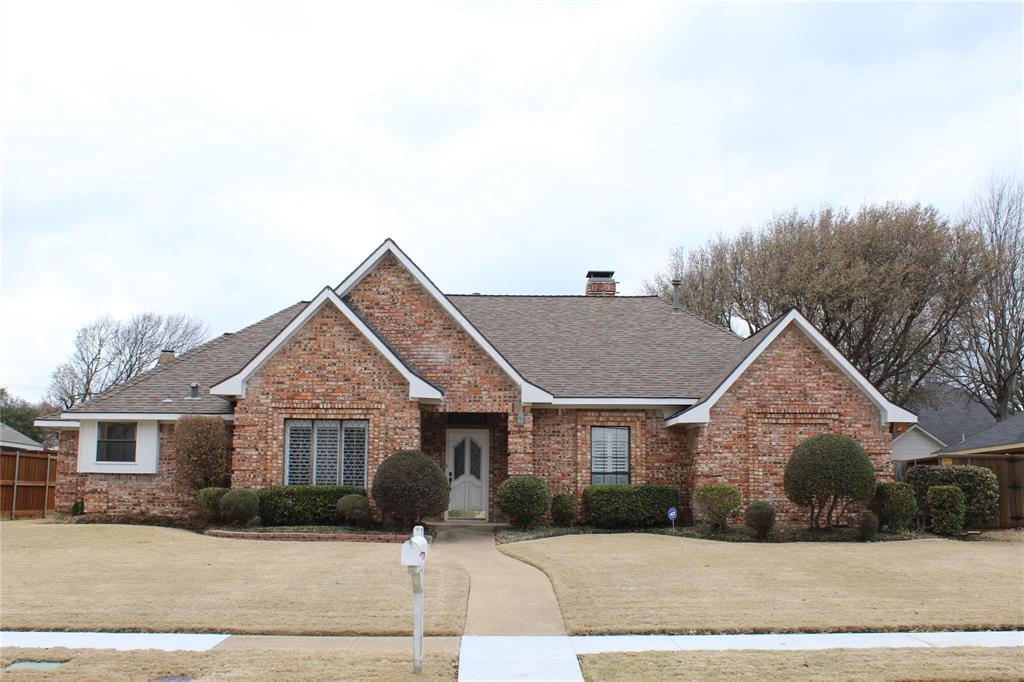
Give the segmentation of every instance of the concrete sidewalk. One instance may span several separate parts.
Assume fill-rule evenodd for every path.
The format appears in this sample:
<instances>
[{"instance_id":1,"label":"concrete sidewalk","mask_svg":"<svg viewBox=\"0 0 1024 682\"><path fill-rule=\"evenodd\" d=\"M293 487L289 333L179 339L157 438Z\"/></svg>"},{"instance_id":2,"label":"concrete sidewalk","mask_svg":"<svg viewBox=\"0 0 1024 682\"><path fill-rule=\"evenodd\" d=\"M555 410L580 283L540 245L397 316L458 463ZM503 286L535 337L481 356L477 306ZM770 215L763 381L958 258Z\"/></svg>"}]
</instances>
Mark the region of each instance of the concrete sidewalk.
<instances>
[{"instance_id":1,"label":"concrete sidewalk","mask_svg":"<svg viewBox=\"0 0 1024 682\"><path fill-rule=\"evenodd\" d=\"M496 548L493 527L445 526L431 550L462 564L470 574L470 588L465 635L566 635L565 628L555 594L547 576L536 568L500 553ZM429 590L429 566L427 586Z\"/></svg>"}]
</instances>

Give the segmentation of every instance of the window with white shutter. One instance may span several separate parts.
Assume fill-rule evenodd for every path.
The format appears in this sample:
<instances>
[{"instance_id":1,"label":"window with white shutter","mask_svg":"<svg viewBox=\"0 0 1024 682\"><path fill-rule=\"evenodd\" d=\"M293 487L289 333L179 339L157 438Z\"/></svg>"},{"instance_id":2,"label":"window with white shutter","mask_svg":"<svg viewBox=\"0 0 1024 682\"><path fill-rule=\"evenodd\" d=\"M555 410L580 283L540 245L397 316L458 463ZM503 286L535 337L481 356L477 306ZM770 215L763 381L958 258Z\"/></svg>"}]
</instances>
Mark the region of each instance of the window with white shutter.
<instances>
[{"instance_id":1,"label":"window with white shutter","mask_svg":"<svg viewBox=\"0 0 1024 682\"><path fill-rule=\"evenodd\" d=\"M285 421L285 483L289 485L355 485L365 487L368 443L368 422L363 420L300 420L290 419Z\"/></svg>"},{"instance_id":2,"label":"window with white shutter","mask_svg":"<svg viewBox=\"0 0 1024 682\"><path fill-rule=\"evenodd\" d=\"M591 436L592 483L629 483L629 427L592 427Z\"/></svg>"}]
</instances>

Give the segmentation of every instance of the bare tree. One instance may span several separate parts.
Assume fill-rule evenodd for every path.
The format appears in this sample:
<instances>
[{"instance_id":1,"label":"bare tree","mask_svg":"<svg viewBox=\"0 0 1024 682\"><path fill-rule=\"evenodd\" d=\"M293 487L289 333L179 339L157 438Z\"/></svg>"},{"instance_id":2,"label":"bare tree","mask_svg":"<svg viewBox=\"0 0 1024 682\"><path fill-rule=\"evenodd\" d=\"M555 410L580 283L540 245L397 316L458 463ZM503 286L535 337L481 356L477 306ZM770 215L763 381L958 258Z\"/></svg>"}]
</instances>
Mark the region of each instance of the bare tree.
<instances>
[{"instance_id":1,"label":"bare tree","mask_svg":"<svg viewBox=\"0 0 1024 682\"><path fill-rule=\"evenodd\" d=\"M162 349L169 349L184 352L202 343L208 335L206 325L198 319L180 315L164 316L152 313L142 313L122 322L104 316L77 331L72 355L53 372L48 398L65 409L75 406L112 387L135 377L154 366Z\"/></svg>"},{"instance_id":2,"label":"bare tree","mask_svg":"<svg viewBox=\"0 0 1024 682\"><path fill-rule=\"evenodd\" d=\"M646 284L648 292L668 296L667 282L673 275L682 279L682 302L694 313L738 331L752 334L792 307L800 311L874 384L893 401L900 402L936 367L950 347L951 326L972 299L981 275L981 245L976 233L964 227L951 225L932 206L889 204L864 206L855 213L827 208L805 215L794 212L773 218L760 230L747 229L730 239L720 237L688 253L676 249L665 272Z\"/></svg>"},{"instance_id":3,"label":"bare tree","mask_svg":"<svg viewBox=\"0 0 1024 682\"><path fill-rule=\"evenodd\" d=\"M1018 179L1004 177L991 180L986 190L975 198L966 210L965 223L979 236L984 248L984 273L976 295L954 327L954 351L947 357L943 367L944 378L964 389L999 421L1024 409L1024 252L1024 184Z\"/></svg>"}]
</instances>

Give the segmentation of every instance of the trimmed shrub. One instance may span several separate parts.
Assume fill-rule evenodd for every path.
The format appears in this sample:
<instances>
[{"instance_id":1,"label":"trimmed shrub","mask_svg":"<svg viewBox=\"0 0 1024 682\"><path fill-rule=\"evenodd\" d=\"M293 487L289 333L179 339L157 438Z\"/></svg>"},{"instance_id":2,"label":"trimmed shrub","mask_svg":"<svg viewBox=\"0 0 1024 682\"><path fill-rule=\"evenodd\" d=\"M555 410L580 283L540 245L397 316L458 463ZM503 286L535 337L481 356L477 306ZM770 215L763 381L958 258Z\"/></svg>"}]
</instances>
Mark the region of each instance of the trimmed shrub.
<instances>
[{"instance_id":1,"label":"trimmed shrub","mask_svg":"<svg viewBox=\"0 0 1024 682\"><path fill-rule=\"evenodd\" d=\"M957 486L953 485L937 485L929 488L926 496L933 523L933 531L938 534L952 536L960 534L964 526L966 505L964 492Z\"/></svg>"},{"instance_id":2,"label":"trimmed shrub","mask_svg":"<svg viewBox=\"0 0 1024 682\"><path fill-rule=\"evenodd\" d=\"M864 449L852 438L839 434L820 434L807 439L798 445L787 463L784 474L784 485L787 496L794 504L809 509L809 524L811 528L820 528L823 516L825 524L829 528L841 517L849 503L855 500L869 500L875 492L875 472L871 461Z\"/></svg>"},{"instance_id":3,"label":"trimmed shrub","mask_svg":"<svg viewBox=\"0 0 1024 682\"><path fill-rule=\"evenodd\" d=\"M197 501L200 512L200 516L207 522L214 522L219 520L220 516L220 506L221 498L228 492L229 488L219 487L208 487L199 490L197 494Z\"/></svg>"},{"instance_id":4,"label":"trimmed shrub","mask_svg":"<svg viewBox=\"0 0 1024 682\"><path fill-rule=\"evenodd\" d=\"M354 493L342 496L337 503L337 512L342 520L351 524L361 526L368 525L371 520L371 511L368 498L363 494Z\"/></svg>"},{"instance_id":5,"label":"trimmed shrub","mask_svg":"<svg viewBox=\"0 0 1024 682\"><path fill-rule=\"evenodd\" d=\"M722 483L698 486L693 493L692 508L696 519L714 529L726 529L729 516L739 508L741 502L740 491L734 486Z\"/></svg>"},{"instance_id":6,"label":"trimmed shrub","mask_svg":"<svg viewBox=\"0 0 1024 682\"><path fill-rule=\"evenodd\" d=\"M985 467L962 465L946 467L933 465L918 465L909 469L904 480L913 487L916 494L919 516L926 525L930 512L927 494L931 487L941 485L954 485L960 488L965 496L965 526L971 528L985 528L998 516L999 506L999 493L998 480L994 472Z\"/></svg>"},{"instance_id":7,"label":"trimmed shrub","mask_svg":"<svg viewBox=\"0 0 1024 682\"><path fill-rule=\"evenodd\" d=\"M221 519L228 524L238 526L244 526L250 523L259 513L260 501L255 492L248 489L233 488L227 491L220 499L219 511Z\"/></svg>"},{"instance_id":8,"label":"trimmed shrub","mask_svg":"<svg viewBox=\"0 0 1024 682\"><path fill-rule=\"evenodd\" d=\"M399 451L386 458L378 467L372 482L372 495L375 502L384 512L405 525L412 525L428 515L442 513L448 508L450 491L446 475L433 459L418 451Z\"/></svg>"},{"instance_id":9,"label":"trimmed shrub","mask_svg":"<svg viewBox=\"0 0 1024 682\"><path fill-rule=\"evenodd\" d=\"M499 507L513 522L518 528L529 528L548 511L551 499L549 487L546 481L535 476L511 476L497 487L497 501Z\"/></svg>"},{"instance_id":10,"label":"trimmed shrub","mask_svg":"<svg viewBox=\"0 0 1024 682\"><path fill-rule=\"evenodd\" d=\"M901 532L907 530L917 513L918 507L915 492L912 486L903 482L885 482L877 485L871 505L871 509L877 517L880 525L885 527L891 532Z\"/></svg>"},{"instance_id":11,"label":"trimmed shrub","mask_svg":"<svg viewBox=\"0 0 1024 682\"><path fill-rule=\"evenodd\" d=\"M866 542L871 541L875 536L879 527L879 517L875 514L871 512L866 512L862 517L859 523L857 536L859 541Z\"/></svg>"},{"instance_id":12,"label":"trimmed shrub","mask_svg":"<svg viewBox=\"0 0 1024 682\"><path fill-rule=\"evenodd\" d=\"M758 538L763 540L767 539L775 523L775 510L771 503L764 501L755 501L748 505L745 512L745 522L748 527L755 531Z\"/></svg>"},{"instance_id":13,"label":"trimmed shrub","mask_svg":"<svg viewBox=\"0 0 1024 682\"><path fill-rule=\"evenodd\" d=\"M677 486L646 484L595 484L584 489L583 500L584 513L589 523L602 528L634 528L668 524L666 513L669 507L676 506L679 501L679 490Z\"/></svg>"},{"instance_id":14,"label":"trimmed shrub","mask_svg":"<svg viewBox=\"0 0 1024 682\"><path fill-rule=\"evenodd\" d=\"M84 500L80 499L76 499L73 503L70 512L71 515L76 517L84 514Z\"/></svg>"},{"instance_id":15,"label":"trimmed shrub","mask_svg":"<svg viewBox=\"0 0 1024 682\"><path fill-rule=\"evenodd\" d=\"M560 493L552 496L551 503L551 513L552 519L555 525L565 527L571 526L576 522L578 515L578 502L575 495L568 493Z\"/></svg>"},{"instance_id":16,"label":"trimmed shrub","mask_svg":"<svg viewBox=\"0 0 1024 682\"><path fill-rule=\"evenodd\" d=\"M333 525L336 521L338 501L344 496L352 494L366 495L365 490L357 486L272 485L257 490L259 500L259 512L263 526L273 526Z\"/></svg>"},{"instance_id":17,"label":"trimmed shrub","mask_svg":"<svg viewBox=\"0 0 1024 682\"><path fill-rule=\"evenodd\" d=\"M210 487L223 486L228 483L229 471L228 436L224 420L220 417L198 416L186 416L179 419L175 425L173 435L174 457L174 480L180 490L189 491Z\"/></svg>"}]
</instances>

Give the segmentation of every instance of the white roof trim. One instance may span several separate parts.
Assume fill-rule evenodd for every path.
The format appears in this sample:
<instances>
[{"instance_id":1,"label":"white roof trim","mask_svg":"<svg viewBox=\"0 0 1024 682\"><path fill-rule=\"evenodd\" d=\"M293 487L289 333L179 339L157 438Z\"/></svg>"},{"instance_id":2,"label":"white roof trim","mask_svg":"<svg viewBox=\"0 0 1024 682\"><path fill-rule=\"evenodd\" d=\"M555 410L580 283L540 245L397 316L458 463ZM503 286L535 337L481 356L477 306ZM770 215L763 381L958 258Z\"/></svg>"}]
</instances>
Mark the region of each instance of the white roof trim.
<instances>
[{"instance_id":1,"label":"white roof trim","mask_svg":"<svg viewBox=\"0 0 1024 682\"><path fill-rule=\"evenodd\" d=\"M42 428L78 428L80 425L79 421L55 419L35 419L34 426Z\"/></svg>"},{"instance_id":2,"label":"white roof trim","mask_svg":"<svg viewBox=\"0 0 1024 682\"><path fill-rule=\"evenodd\" d=\"M556 397L551 400L551 405L557 407L668 407L675 406L680 408L696 404L697 398L648 398L626 397Z\"/></svg>"},{"instance_id":3,"label":"white roof trim","mask_svg":"<svg viewBox=\"0 0 1024 682\"><path fill-rule=\"evenodd\" d=\"M425 399L440 400L443 396L439 390L414 374L383 342L341 299L337 293L329 287L325 287L299 314L238 373L212 387L209 392L214 395L244 396L247 379L258 369L316 313L324 305L329 303L334 305L387 360L398 370L409 383L409 400Z\"/></svg>"},{"instance_id":4,"label":"white roof trim","mask_svg":"<svg viewBox=\"0 0 1024 682\"><path fill-rule=\"evenodd\" d=\"M445 310L521 388L521 402L526 403L544 403L552 401L553 396L543 389L527 381L471 323L397 245L394 241L388 238L344 280L335 290L338 296L343 298L377 263L387 253L394 255L399 261Z\"/></svg>"},{"instance_id":5,"label":"white roof trim","mask_svg":"<svg viewBox=\"0 0 1024 682\"><path fill-rule=\"evenodd\" d=\"M182 417L201 416L218 417L231 422L235 416L231 414L195 414L127 412L65 412L61 414L64 419L83 420L124 421L175 421ZM65 426L70 423L66 421L54 422ZM73 425L79 426L78 420Z\"/></svg>"},{"instance_id":6,"label":"white roof trim","mask_svg":"<svg viewBox=\"0 0 1024 682\"><path fill-rule=\"evenodd\" d=\"M918 431L941 447L945 448L947 444L933 434L922 427L918 424L914 424L904 432L893 438L893 442L895 442L914 431Z\"/></svg>"},{"instance_id":7,"label":"white roof trim","mask_svg":"<svg viewBox=\"0 0 1024 682\"><path fill-rule=\"evenodd\" d=\"M788 312L718 387L709 397L689 410L666 420L666 427L681 424L704 424L710 420L710 411L722 396L771 343L792 323L797 325L819 349L835 363L880 409L883 422L916 423L917 419L916 415L890 402L808 321L794 309Z\"/></svg>"}]
</instances>

